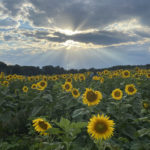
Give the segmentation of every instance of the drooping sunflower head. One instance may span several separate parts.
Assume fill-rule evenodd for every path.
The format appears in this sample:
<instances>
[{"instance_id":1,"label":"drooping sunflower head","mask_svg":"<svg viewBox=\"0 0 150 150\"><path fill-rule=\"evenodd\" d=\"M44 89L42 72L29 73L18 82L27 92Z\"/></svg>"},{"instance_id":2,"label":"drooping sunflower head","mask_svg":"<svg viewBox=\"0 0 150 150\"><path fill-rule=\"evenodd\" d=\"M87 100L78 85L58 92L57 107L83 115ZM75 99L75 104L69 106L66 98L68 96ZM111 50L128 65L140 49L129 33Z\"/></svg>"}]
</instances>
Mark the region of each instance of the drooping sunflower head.
<instances>
[{"instance_id":1,"label":"drooping sunflower head","mask_svg":"<svg viewBox=\"0 0 150 150\"><path fill-rule=\"evenodd\" d=\"M122 89L121 91L118 87L117 89L113 90L111 96L112 94L112 98L116 100L121 100L121 99L123 95Z\"/></svg>"},{"instance_id":2,"label":"drooping sunflower head","mask_svg":"<svg viewBox=\"0 0 150 150\"><path fill-rule=\"evenodd\" d=\"M32 121L33 122L33 126L37 132L38 132L43 135L47 135L49 133L44 132L46 131L50 128L52 128L51 124L46 121L45 120L41 118L38 118Z\"/></svg>"},{"instance_id":3,"label":"drooping sunflower head","mask_svg":"<svg viewBox=\"0 0 150 150\"><path fill-rule=\"evenodd\" d=\"M125 87L125 92L129 95L134 95L137 91L137 89L136 89L134 84L127 84Z\"/></svg>"},{"instance_id":4,"label":"drooping sunflower head","mask_svg":"<svg viewBox=\"0 0 150 150\"><path fill-rule=\"evenodd\" d=\"M28 88L29 87L25 86L22 88L23 92L27 93L28 92Z\"/></svg>"},{"instance_id":5,"label":"drooping sunflower head","mask_svg":"<svg viewBox=\"0 0 150 150\"><path fill-rule=\"evenodd\" d=\"M84 94L83 95L83 103L89 105L87 106L97 105L100 101L102 98L102 93L99 91L95 91L91 89L87 88L86 89L86 90Z\"/></svg>"},{"instance_id":6,"label":"drooping sunflower head","mask_svg":"<svg viewBox=\"0 0 150 150\"><path fill-rule=\"evenodd\" d=\"M129 70L126 70L122 71L122 77L125 78L129 78L130 76L130 71Z\"/></svg>"},{"instance_id":7,"label":"drooping sunflower head","mask_svg":"<svg viewBox=\"0 0 150 150\"><path fill-rule=\"evenodd\" d=\"M71 91L72 87L72 84L69 82L65 82L62 86L63 89L68 92Z\"/></svg>"},{"instance_id":8,"label":"drooping sunflower head","mask_svg":"<svg viewBox=\"0 0 150 150\"><path fill-rule=\"evenodd\" d=\"M100 115L98 114L97 116L93 116L90 120L87 127L87 131L94 139L99 140L99 139L102 140L104 139L105 140L109 138L113 135L114 127L115 124L113 120L109 120L109 117L102 115L104 114Z\"/></svg>"},{"instance_id":9,"label":"drooping sunflower head","mask_svg":"<svg viewBox=\"0 0 150 150\"><path fill-rule=\"evenodd\" d=\"M77 90L79 89L73 88L72 91L72 95L74 98L78 98L80 95L79 91Z\"/></svg>"}]
</instances>

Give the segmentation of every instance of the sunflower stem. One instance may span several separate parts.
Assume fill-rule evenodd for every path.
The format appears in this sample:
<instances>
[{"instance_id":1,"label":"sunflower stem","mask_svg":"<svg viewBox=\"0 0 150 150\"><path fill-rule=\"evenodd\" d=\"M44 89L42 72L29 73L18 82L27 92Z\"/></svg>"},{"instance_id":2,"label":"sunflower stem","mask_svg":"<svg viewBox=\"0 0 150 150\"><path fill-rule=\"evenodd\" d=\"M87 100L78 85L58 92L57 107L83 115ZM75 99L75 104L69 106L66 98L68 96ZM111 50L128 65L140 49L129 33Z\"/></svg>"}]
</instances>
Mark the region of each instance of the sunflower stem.
<instances>
[{"instance_id":1,"label":"sunflower stem","mask_svg":"<svg viewBox=\"0 0 150 150\"><path fill-rule=\"evenodd\" d=\"M97 145L98 150L105 150L105 143L101 140L97 140L99 141L95 141L96 147Z\"/></svg>"},{"instance_id":2,"label":"sunflower stem","mask_svg":"<svg viewBox=\"0 0 150 150\"><path fill-rule=\"evenodd\" d=\"M67 149L65 150L69 150L70 148L70 144L71 146L70 142L65 142L66 146Z\"/></svg>"}]
</instances>

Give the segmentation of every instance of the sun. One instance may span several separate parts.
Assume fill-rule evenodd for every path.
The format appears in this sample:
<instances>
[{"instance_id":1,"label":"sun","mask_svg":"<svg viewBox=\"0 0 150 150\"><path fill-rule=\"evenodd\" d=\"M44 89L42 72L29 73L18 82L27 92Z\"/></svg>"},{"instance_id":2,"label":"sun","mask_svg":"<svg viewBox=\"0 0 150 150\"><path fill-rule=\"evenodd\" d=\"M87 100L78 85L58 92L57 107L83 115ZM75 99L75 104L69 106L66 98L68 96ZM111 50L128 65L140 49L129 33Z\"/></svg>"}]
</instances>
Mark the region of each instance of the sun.
<instances>
[{"instance_id":1,"label":"sun","mask_svg":"<svg viewBox=\"0 0 150 150\"><path fill-rule=\"evenodd\" d=\"M68 29L61 29L58 31L64 34L69 36L79 33L79 31L75 31Z\"/></svg>"}]
</instances>

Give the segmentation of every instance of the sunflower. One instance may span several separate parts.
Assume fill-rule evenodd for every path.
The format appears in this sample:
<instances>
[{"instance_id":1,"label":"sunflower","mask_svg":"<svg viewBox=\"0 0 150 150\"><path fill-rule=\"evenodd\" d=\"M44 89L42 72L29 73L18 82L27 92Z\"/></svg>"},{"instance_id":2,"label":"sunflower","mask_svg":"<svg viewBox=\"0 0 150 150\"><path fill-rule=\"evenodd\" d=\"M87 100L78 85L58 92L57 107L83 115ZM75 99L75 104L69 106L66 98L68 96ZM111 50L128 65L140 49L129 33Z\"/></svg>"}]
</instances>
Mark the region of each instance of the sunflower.
<instances>
[{"instance_id":1,"label":"sunflower","mask_svg":"<svg viewBox=\"0 0 150 150\"><path fill-rule=\"evenodd\" d=\"M32 121L33 125L33 126L37 132L38 132L42 135L46 135L49 134L44 131L46 131L50 128L52 128L51 124L48 123L48 122L41 118L38 118Z\"/></svg>"},{"instance_id":2,"label":"sunflower","mask_svg":"<svg viewBox=\"0 0 150 150\"><path fill-rule=\"evenodd\" d=\"M86 89L86 90L84 94L83 95L83 103L89 105L87 106L97 105L100 101L102 98L102 93L99 91L95 91L91 89L87 88Z\"/></svg>"},{"instance_id":3,"label":"sunflower","mask_svg":"<svg viewBox=\"0 0 150 150\"><path fill-rule=\"evenodd\" d=\"M72 94L74 98L78 98L80 95L79 91L77 90L79 89L73 88L72 90Z\"/></svg>"},{"instance_id":4,"label":"sunflower","mask_svg":"<svg viewBox=\"0 0 150 150\"><path fill-rule=\"evenodd\" d=\"M104 70L103 73L105 75L107 75L111 72L108 70Z\"/></svg>"},{"instance_id":5,"label":"sunflower","mask_svg":"<svg viewBox=\"0 0 150 150\"><path fill-rule=\"evenodd\" d=\"M112 98L116 100L120 100L122 98L123 94L122 89L121 91L118 87L117 89L113 90L111 96L112 94Z\"/></svg>"},{"instance_id":6,"label":"sunflower","mask_svg":"<svg viewBox=\"0 0 150 150\"><path fill-rule=\"evenodd\" d=\"M38 85L36 89L40 91L42 91L46 89L43 87L38 87Z\"/></svg>"},{"instance_id":7,"label":"sunflower","mask_svg":"<svg viewBox=\"0 0 150 150\"><path fill-rule=\"evenodd\" d=\"M95 76L92 77L92 80L100 80L100 77L95 75Z\"/></svg>"},{"instance_id":8,"label":"sunflower","mask_svg":"<svg viewBox=\"0 0 150 150\"><path fill-rule=\"evenodd\" d=\"M146 76L148 78L150 78L150 73L147 73Z\"/></svg>"},{"instance_id":9,"label":"sunflower","mask_svg":"<svg viewBox=\"0 0 150 150\"><path fill-rule=\"evenodd\" d=\"M113 135L114 127L115 124L113 120L109 120L109 117L102 115L104 114L100 115L98 114L97 116L93 116L88 123L87 130L87 131L94 139L99 140L99 139L102 140L104 139L105 140L109 138Z\"/></svg>"},{"instance_id":10,"label":"sunflower","mask_svg":"<svg viewBox=\"0 0 150 150\"><path fill-rule=\"evenodd\" d=\"M45 76L43 76L43 80L46 81L49 79Z\"/></svg>"},{"instance_id":11,"label":"sunflower","mask_svg":"<svg viewBox=\"0 0 150 150\"><path fill-rule=\"evenodd\" d=\"M37 87L37 84L32 84L31 88L34 89L38 88Z\"/></svg>"},{"instance_id":12,"label":"sunflower","mask_svg":"<svg viewBox=\"0 0 150 150\"><path fill-rule=\"evenodd\" d=\"M134 84L129 84L125 86L125 92L129 95L134 95L137 91L137 89L136 89Z\"/></svg>"},{"instance_id":13,"label":"sunflower","mask_svg":"<svg viewBox=\"0 0 150 150\"><path fill-rule=\"evenodd\" d=\"M146 109L148 109L150 105L148 104L150 103L144 102L143 103L143 107Z\"/></svg>"},{"instance_id":14,"label":"sunflower","mask_svg":"<svg viewBox=\"0 0 150 150\"><path fill-rule=\"evenodd\" d=\"M27 93L28 92L28 88L29 87L25 86L22 88L23 92Z\"/></svg>"},{"instance_id":15,"label":"sunflower","mask_svg":"<svg viewBox=\"0 0 150 150\"><path fill-rule=\"evenodd\" d=\"M65 82L62 86L64 90L68 92L71 91L72 87L72 84L69 82Z\"/></svg>"},{"instance_id":16,"label":"sunflower","mask_svg":"<svg viewBox=\"0 0 150 150\"><path fill-rule=\"evenodd\" d=\"M122 77L125 78L131 77L130 76L130 71L126 70L122 71Z\"/></svg>"},{"instance_id":17,"label":"sunflower","mask_svg":"<svg viewBox=\"0 0 150 150\"><path fill-rule=\"evenodd\" d=\"M100 83L103 83L104 82L104 78L103 77L100 79Z\"/></svg>"},{"instance_id":18,"label":"sunflower","mask_svg":"<svg viewBox=\"0 0 150 150\"><path fill-rule=\"evenodd\" d=\"M47 86L47 81L41 80L41 81L37 83L37 86L40 88L44 88L44 90Z\"/></svg>"},{"instance_id":19,"label":"sunflower","mask_svg":"<svg viewBox=\"0 0 150 150\"><path fill-rule=\"evenodd\" d=\"M81 81L85 80L85 75L83 74L79 74L79 80Z\"/></svg>"},{"instance_id":20,"label":"sunflower","mask_svg":"<svg viewBox=\"0 0 150 150\"><path fill-rule=\"evenodd\" d=\"M53 77L52 75L52 80L55 81L59 78L55 75Z\"/></svg>"},{"instance_id":21,"label":"sunflower","mask_svg":"<svg viewBox=\"0 0 150 150\"><path fill-rule=\"evenodd\" d=\"M67 77L66 82L72 82L72 78L68 78Z\"/></svg>"},{"instance_id":22,"label":"sunflower","mask_svg":"<svg viewBox=\"0 0 150 150\"><path fill-rule=\"evenodd\" d=\"M8 81L2 81L2 85L8 87L9 83Z\"/></svg>"}]
</instances>

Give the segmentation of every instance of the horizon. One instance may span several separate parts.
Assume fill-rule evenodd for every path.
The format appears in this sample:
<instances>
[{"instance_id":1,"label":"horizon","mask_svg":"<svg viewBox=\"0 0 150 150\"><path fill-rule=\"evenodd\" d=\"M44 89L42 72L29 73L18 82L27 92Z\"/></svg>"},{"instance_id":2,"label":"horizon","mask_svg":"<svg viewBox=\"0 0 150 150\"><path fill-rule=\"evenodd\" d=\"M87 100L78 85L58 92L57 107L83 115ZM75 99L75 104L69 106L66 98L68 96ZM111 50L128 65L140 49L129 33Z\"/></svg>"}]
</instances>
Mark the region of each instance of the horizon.
<instances>
[{"instance_id":1,"label":"horizon","mask_svg":"<svg viewBox=\"0 0 150 150\"><path fill-rule=\"evenodd\" d=\"M72 69L105 68L120 65L143 65L150 64L150 23L149 19L150 15L150 0L128 0L124 1L116 0L87 0L83 1L79 0L74 1L72 0L62 0L61 2L57 0L3 0L0 3L0 61L4 62L4 63L13 65L17 64L21 66L38 66L40 67L49 65L62 67L67 70Z\"/></svg>"},{"instance_id":2,"label":"horizon","mask_svg":"<svg viewBox=\"0 0 150 150\"><path fill-rule=\"evenodd\" d=\"M8 66L13 66L17 65L21 67L39 67L41 69L46 66L51 66L55 68L55 67L59 67L64 69L65 70L82 70L83 69L88 70L93 69L97 70L98 69L102 70L105 69L109 69L121 66L124 67L128 66L135 67L143 67L147 65L150 65L150 64L146 64L142 65L143 64L133 65L117 65L108 67L100 68L93 68L95 67L89 68L79 68L81 69L71 68L67 69L60 66L49 65L41 66L26 65L12 64L7 64L4 62L0 61L0 63L4 63Z\"/></svg>"}]
</instances>

